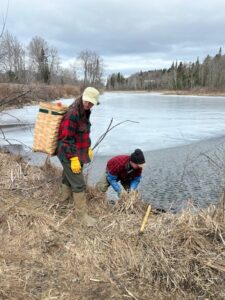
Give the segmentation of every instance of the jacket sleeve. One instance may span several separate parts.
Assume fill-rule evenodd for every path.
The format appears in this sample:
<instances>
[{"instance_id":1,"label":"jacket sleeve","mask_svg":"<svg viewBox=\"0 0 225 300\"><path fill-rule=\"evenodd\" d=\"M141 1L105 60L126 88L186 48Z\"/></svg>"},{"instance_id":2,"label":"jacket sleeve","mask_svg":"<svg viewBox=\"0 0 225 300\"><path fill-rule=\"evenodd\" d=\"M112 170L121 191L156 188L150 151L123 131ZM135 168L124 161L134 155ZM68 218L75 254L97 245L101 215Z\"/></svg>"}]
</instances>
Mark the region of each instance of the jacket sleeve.
<instances>
[{"instance_id":1,"label":"jacket sleeve","mask_svg":"<svg viewBox=\"0 0 225 300\"><path fill-rule=\"evenodd\" d=\"M108 181L114 190L118 193L120 193L122 188L121 187L121 186L117 181L118 176L113 175L108 172L107 173L106 177Z\"/></svg>"},{"instance_id":2,"label":"jacket sleeve","mask_svg":"<svg viewBox=\"0 0 225 300\"><path fill-rule=\"evenodd\" d=\"M73 115L71 119L71 117L64 121L63 126L61 130L61 134L62 142L63 146L62 147L67 158L68 159L73 158L71 157L77 156L77 150L75 144L76 140L75 135L77 124L76 120Z\"/></svg>"},{"instance_id":3,"label":"jacket sleeve","mask_svg":"<svg viewBox=\"0 0 225 300\"><path fill-rule=\"evenodd\" d=\"M130 186L130 190L134 190L137 189L138 186L140 182L141 178L141 176L138 176L136 177L131 181Z\"/></svg>"}]
</instances>

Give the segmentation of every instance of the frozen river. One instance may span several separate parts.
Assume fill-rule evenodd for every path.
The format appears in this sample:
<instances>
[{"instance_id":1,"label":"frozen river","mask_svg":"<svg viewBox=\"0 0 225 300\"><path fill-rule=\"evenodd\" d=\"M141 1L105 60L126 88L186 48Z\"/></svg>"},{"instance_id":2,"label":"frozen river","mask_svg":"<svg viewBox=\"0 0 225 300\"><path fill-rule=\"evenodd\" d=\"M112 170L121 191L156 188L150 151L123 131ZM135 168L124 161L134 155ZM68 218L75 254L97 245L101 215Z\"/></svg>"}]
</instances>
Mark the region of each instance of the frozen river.
<instances>
[{"instance_id":1,"label":"frozen river","mask_svg":"<svg viewBox=\"0 0 225 300\"><path fill-rule=\"evenodd\" d=\"M105 93L100 100L101 104L94 108L91 116L92 128L91 136L93 145L106 130L113 117L113 125L128 120L128 121L110 131L100 145L94 152L95 156L94 163L89 166L89 180L91 184L95 183L105 168L107 160L113 155L132 152L137 147L144 149L147 162L140 186L140 190L145 200L156 206L168 209L177 210L185 206L187 202L193 202L196 206L204 207L211 203L216 203L225 186L225 165L224 161L225 145L225 97L217 97L171 96L147 93ZM0 134L1 142L6 144L4 137L12 144L22 144L32 147L33 137L33 125L38 112L38 106L29 106L22 109L11 110L0 115L0 122L3 130ZM36 153L31 156L34 164L43 163L46 156ZM24 153L22 147L16 147L16 153ZM74 100L70 99L62 102L69 104ZM114 196L111 190L108 196ZM26 153L30 158L30 151ZM58 163L57 158L52 161ZM25 126L22 124L31 124Z\"/></svg>"},{"instance_id":2,"label":"frozen river","mask_svg":"<svg viewBox=\"0 0 225 300\"><path fill-rule=\"evenodd\" d=\"M110 121L113 117L113 125L128 120L133 122L126 122L112 130L102 142L98 150L98 154L105 155L112 155L130 152L137 147L141 148L145 151L160 149L182 145L214 137L218 137L224 135L225 131L225 97L204 97L176 96L147 93L105 93L100 97L101 104L93 109L91 118L92 126L92 144L94 144L102 133L104 133ZM18 141L31 147L33 139L33 126L23 126L18 123L25 123L34 124L38 111L38 106L29 106L22 109L18 109L7 111L11 115L5 114L0 114L0 124L6 126L3 130L6 137L12 143L18 143ZM18 124L18 126L6 127L9 123ZM64 100L65 103L70 104L74 99ZM4 138L1 133L0 138Z\"/></svg>"}]
</instances>

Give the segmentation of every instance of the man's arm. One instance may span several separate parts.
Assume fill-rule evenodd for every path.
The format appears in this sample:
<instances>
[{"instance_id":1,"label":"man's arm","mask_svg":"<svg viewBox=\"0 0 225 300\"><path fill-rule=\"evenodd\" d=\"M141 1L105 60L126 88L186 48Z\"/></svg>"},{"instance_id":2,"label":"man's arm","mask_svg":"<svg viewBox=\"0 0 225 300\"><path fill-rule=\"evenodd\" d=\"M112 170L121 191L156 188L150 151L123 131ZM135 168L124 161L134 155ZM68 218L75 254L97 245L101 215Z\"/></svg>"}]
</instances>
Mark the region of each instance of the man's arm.
<instances>
[{"instance_id":1,"label":"man's arm","mask_svg":"<svg viewBox=\"0 0 225 300\"><path fill-rule=\"evenodd\" d=\"M118 176L113 175L108 172L107 171L107 175L106 177L108 181L112 187L117 193L117 194L121 194L120 193L122 189L121 185L119 184L117 180Z\"/></svg>"},{"instance_id":2,"label":"man's arm","mask_svg":"<svg viewBox=\"0 0 225 300\"><path fill-rule=\"evenodd\" d=\"M141 176L138 176L136 177L131 181L130 186L130 190L136 190L140 182L141 178Z\"/></svg>"}]
</instances>

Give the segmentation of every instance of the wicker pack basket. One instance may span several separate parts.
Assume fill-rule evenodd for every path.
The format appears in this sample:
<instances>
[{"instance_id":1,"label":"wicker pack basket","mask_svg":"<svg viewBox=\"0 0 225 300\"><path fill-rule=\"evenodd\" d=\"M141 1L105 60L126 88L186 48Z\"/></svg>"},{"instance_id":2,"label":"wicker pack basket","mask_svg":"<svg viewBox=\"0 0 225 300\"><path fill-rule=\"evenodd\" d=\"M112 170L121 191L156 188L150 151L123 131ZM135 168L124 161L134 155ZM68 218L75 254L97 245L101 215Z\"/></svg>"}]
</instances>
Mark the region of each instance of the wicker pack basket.
<instances>
[{"instance_id":1,"label":"wicker pack basket","mask_svg":"<svg viewBox=\"0 0 225 300\"><path fill-rule=\"evenodd\" d=\"M32 150L35 152L42 152L46 153L50 155L54 155L57 146L59 126L64 114L65 114L68 109L68 106L60 105L56 103L48 103L40 102L39 111L36 121L35 125L33 146Z\"/></svg>"}]
</instances>

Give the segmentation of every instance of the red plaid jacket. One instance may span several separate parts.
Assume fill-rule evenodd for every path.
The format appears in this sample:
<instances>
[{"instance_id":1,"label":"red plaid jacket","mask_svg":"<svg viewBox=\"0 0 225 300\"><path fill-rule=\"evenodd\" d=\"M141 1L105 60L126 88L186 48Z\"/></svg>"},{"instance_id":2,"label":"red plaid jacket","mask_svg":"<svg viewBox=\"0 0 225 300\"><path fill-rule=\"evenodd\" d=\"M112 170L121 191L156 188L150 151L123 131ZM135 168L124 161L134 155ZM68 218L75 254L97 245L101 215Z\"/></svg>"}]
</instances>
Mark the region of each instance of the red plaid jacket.
<instances>
[{"instance_id":1,"label":"red plaid jacket","mask_svg":"<svg viewBox=\"0 0 225 300\"><path fill-rule=\"evenodd\" d=\"M141 176L142 170L141 168L135 170L132 168L131 168L129 163L130 161L130 156L128 155L120 155L114 157L107 162L106 171L110 173L111 175L118 176L118 179L116 180L124 182L130 181L136 177Z\"/></svg>"},{"instance_id":2,"label":"red plaid jacket","mask_svg":"<svg viewBox=\"0 0 225 300\"><path fill-rule=\"evenodd\" d=\"M59 132L58 143L56 152L58 157L60 161L65 162L69 161L73 157L78 156L81 163L89 163L90 159L88 155L88 149L91 144L90 136L89 138L91 124L89 120L90 115L90 111L86 112L87 117L86 120L80 120L77 111L75 107L71 107L65 115L62 120L59 128Z\"/></svg>"}]
</instances>

